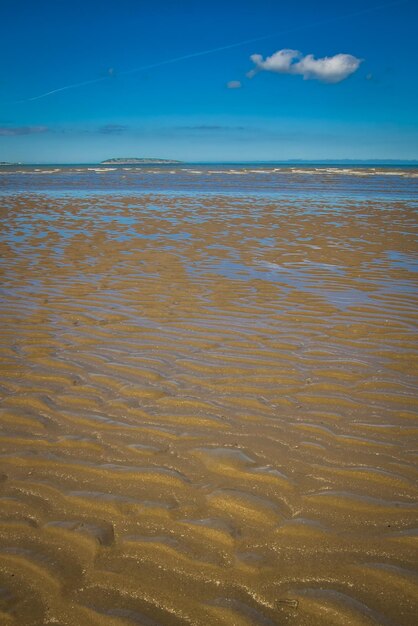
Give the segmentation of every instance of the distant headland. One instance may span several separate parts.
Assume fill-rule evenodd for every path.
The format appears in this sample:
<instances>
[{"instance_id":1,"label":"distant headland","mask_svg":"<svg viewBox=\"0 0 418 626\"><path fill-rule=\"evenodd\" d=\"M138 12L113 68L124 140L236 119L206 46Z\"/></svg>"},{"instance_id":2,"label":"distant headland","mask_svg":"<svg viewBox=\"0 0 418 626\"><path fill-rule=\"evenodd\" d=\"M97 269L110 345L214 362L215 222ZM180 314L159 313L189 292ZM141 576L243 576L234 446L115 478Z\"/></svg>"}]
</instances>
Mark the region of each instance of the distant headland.
<instances>
[{"instance_id":1,"label":"distant headland","mask_svg":"<svg viewBox=\"0 0 418 626\"><path fill-rule=\"evenodd\" d=\"M115 164L119 165L132 164L176 164L181 163L181 161L164 159L154 158L113 158L102 161L101 164L111 164L115 165Z\"/></svg>"}]
</instances>

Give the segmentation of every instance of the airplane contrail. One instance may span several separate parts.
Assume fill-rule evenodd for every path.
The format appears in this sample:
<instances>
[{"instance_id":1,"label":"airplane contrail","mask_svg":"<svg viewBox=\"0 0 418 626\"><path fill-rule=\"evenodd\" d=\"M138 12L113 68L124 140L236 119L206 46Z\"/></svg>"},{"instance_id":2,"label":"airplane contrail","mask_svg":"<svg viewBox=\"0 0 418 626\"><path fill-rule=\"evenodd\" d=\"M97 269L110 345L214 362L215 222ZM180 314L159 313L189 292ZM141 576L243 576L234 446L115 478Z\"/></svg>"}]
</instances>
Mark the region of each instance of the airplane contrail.
<instances>
[{"instance_id":1,"label":"airplane contrail","mask_svg":"<svg viewBox=\"0 0 418 626\"><path fill-rule=\"evenodd\" d=\"M21 100L15 101L14 104L19 103L28 102L40 99L56 93L83 86L103 81L109 78L109 76L105 76L100 78L95 79L91 79L77 83L72 84L57 88L36 96L28 98Z\"/></svg>"},{"instance_id":2,"label":"airplane contrail","mask_svg":"<svg viewBox=\"0 0 418 626\"><path fill-rule=\"evenodd\" d=\"M342 15L333 17L308 24L245 40L222 46L217 47L180 56L154 63L140 66L132 69L119 72L118 75L128 75L194 58L211 54L239 47L248 44L266 40L279 35L286 34L330 23L351 17L355 17L381 9L397 6L409 2L409 0L398 0L396 1L378 5ZM2 104L19 104L39 100L57 93L105 81L110 79L112 75L108 75L71 84L54 89L35 96Z\"/></svg>"}]
</instances>

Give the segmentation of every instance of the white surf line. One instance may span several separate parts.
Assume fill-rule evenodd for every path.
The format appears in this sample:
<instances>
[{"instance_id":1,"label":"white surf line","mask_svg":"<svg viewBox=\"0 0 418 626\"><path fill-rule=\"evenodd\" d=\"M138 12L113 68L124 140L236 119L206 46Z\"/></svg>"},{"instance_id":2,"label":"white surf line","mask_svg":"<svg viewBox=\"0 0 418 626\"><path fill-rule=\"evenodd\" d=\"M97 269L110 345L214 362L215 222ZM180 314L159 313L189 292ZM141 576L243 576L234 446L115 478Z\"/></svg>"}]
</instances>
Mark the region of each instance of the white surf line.
<instances>
[{"instance_id":1,"label":"white surf line","mask_svg":"<svg viewBox=\"0 0 418 626\"><path fill-rule=\"evenodd\" d=\"M171 64L190 59L195 58L238 47L251 43L262 41L281 35L319 26L348 18L355 17L385 8L394 7L409 2L409 0L396 0L398 1L386 3L372 7L366 8L356 12L348 13L312 23L278 31L274 33L253 38L230 44L168 59L158 62L119 72L118 75L128 75ZM111 79L112 75L107 75L102 77L66 85L29 98L9 102L0 104L0 106L19 104L39 100L50 96L57 93L105 81Z\"/></svg>"}]
</instances>

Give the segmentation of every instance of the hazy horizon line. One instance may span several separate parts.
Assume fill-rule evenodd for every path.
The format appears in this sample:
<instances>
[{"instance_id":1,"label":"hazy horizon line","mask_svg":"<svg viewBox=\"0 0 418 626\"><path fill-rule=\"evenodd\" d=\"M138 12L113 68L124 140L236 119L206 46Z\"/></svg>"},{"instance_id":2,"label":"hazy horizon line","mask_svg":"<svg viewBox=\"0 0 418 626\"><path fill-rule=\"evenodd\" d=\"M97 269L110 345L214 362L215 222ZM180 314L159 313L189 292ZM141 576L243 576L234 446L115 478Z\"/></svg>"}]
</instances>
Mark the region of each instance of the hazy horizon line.
<instances>
[{"instance_id":1,"label":"hazy horizon line","mask_svg":"<svg viewBox=\"0 0 418 626\"><path fill-rule=\"evenodd\" d=\"M68 161L64 162L54 161L10 161L0 160L0 166L11 166L18 165L27 166L50 165L58 166L63 165L109 165L113 166L134 165L153 165L153 163L104 163L112 158L119 158L128 160L137 158L140 159L152 159L164 161L174 161L166 164L167 165L202 164L256 164L291 164L295 163L340 164L350 163L353 164L386 164L391 165L414 164L418 165L418 159L408 159L390 158L386 159L378 158L368 158L364 159L348 158L302 159L304 158L284 159L265 159L243 160L190 160L172 159L168 157L112 157L98 161ZM154 163L159 166L166 165L163 161L162 163Z\"/></svg>"}]
</instances>

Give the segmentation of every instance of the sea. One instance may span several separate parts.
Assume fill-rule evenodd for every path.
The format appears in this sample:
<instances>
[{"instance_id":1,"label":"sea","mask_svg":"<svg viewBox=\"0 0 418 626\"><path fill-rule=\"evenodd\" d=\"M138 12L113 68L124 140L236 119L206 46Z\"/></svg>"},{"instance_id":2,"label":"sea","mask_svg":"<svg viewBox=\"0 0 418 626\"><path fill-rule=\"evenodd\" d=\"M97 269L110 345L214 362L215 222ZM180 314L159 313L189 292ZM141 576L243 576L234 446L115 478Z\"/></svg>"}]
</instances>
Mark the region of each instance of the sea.
<instances>
[{"instance_id":1,"label":"sea","mask_svg":"<svg viewBox=\"0 0 418 626\"><path fill-rule=\"evenodd\" d=\"M340 165L299 163L295 164L272 164L194 163L156 166L142 165L99 165L95 164L39 165L13 165L0 167L0 190L6 192L83 193L113 193L124 194L150 192L232 193L290 195L305 197L311 194L325 196L351 194L355 197L376 195L380 197L396 195L416 199L418 183L418 165Z\"/></svg>"}]
</instances>

